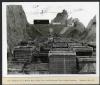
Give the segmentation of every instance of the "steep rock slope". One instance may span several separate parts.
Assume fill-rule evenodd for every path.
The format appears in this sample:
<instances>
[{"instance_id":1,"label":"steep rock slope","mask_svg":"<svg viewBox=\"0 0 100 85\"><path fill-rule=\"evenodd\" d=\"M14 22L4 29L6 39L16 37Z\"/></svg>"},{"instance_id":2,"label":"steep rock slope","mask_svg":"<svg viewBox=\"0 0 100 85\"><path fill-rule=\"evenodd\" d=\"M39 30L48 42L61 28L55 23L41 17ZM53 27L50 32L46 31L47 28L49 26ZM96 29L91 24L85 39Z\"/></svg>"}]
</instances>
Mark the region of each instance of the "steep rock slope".
<instances>
[{"instance_id":1,"label":"steep rock slope","mask_svg":"<svg viewBox=\"0 0 100 85\"><path fill-rule=\"evenodd\" d=\"M85 28L83 24L78 20L72 19L75 20L74 25L70 27L66 27L68 28L66 31L63 35L69 38L79 39L81 34L84 30Z\"/></svg>"},{"instance_id":2,"label":"steep rock slope","mask_svg":"<svg viewBox=\"0 0 100 85\"><path fill-rule=\"evenodd\" d=\"M54 19L53 18L52 23L60 23L64 25L66 25L61 27L60 26L59 33L59 34L65 37L72 38L79 38L81 33L84 31L85 27L77 18L73 19L74 18L68 18L68 14L66 10L63 10L62 13L58 13ZM57 27L56 30L58 29ZM70 26L69 27L69 25L70 25Z\"/></svg>"},{"instance_id":3,"label":"steep rock slope","mask_svg":"<svg viewBox=\"0 0 100 85\"><path fill-rule=\"evenodd\" d=\"M68 14L66 10L61 11L63 12L57 14L55 18L53 19L51 23L60 23L65 24L66 21L68 17Z\"/></svg>"},{"instance_id":4,"label":"steep rock slope","mask_svg":"<svg viewBox=\"0 0 100 85\"><path fill-rule=\"evenodd\" d=\"M15 47L13 46L16 46L20 41L25 40L25 41L29 39L34 38L33 36L39 35L38 34L39 32L35 29L34 29L33 25L30 25L27 21L26 16L21 5L8 5L7 8L7 43L10 51L11 50Z\"/></svg>"},{"instance_id":5,"label":"steep rock slope","mask_svg":"<svg viewBox=\"0 0 100 85\"><path fill-rule=\"evenodd\" d=\"M88 25L85 30L82 34L81 39L84 40L88 41L89 42L96 42L96 16L94 16L93 19L91 19Z\"/></svg>"}]
</instances>

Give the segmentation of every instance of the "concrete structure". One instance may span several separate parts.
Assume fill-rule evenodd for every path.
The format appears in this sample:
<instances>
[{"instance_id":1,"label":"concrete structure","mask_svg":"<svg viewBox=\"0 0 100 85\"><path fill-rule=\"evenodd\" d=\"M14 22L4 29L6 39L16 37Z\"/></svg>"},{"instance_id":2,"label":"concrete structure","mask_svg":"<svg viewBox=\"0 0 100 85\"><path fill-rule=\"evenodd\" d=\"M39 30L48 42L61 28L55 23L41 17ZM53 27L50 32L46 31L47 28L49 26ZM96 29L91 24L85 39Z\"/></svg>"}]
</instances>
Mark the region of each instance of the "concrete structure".
<instances>
[{"instance_id":1,"label":"concrete structure","mask_svg":"<svg viewBox=\"0 0 100 85\"><path fill-rule=\"evenodd\" d=\"M76 73L76 53L72 51L49 51L49 73L52 74L71 74Z\"/></svg>"},{"instance_id":2,"label":"concrete structure","mask_svg":"<svg viewBox=\"0 0 100 85\"><path fill-rule=\"evenodd\" d=\"M53 46L51 47L56 48L68 48L68 44L64 42L60 43L56 42L58 43L53 43Z\"/></svg>"},{"instance_id":3,"label":"concrete structure","mask_svg":"<svg viewBox=\"0 0 100 85\"><path fill-rule=\"evenodd\" d=\"M59 37L52 37L52 39L51 39L44 44L43 43L44 41L39 43L43 45L39 45L39 47L35 47L34 44L34 42L28 42L28 45L24 46L19 46L15 47L14 52L14 57L18 63L24 63L22 64L26 65L26 69L29 69L30 72L38 72L40 74L48 74L46 73L53 74L67 74L88 73L95 73L96 71L96 66L95 68L96 60L96 53L94 48L93 50L93 47L89 45L85 45L79 42L77 42L73 40L65 38ZM30 63L32 64L27 66L27 63L30 64L27 62L32 62ZM36 48L40 49L36 51ZM32 68L29 67L32 66ZM38 42L37 44L39 44Z\"/></svg>"},{"instance_id":4,"label":"concrete structure","mask_svg":"<svg viewBox=\"0 0 100 85\"><path fill-rule=\"evenodd\" d=\"M80 56L79 58L78 56L79 68L79 74L92 74L96 73L96 58L91 57L93 58L86 56L88 57L84 57Z\"/></svg>"},{"instance_id":5,"label":"concrete structure","mask_svg":"<svg viewBox=\"0 0 100 85\"><path fill-rule=\"evenodd\" d=\"M73 46L70 48L74 48L73 49L76 53L77 56L92 56L93 50L93 48L88 46Z\"/></svg>"},{"instance_id":6,"label":"concrete structure","mask_svg":"<svg viewBox=\"0 0 100 85\"><path fill-rule=\"evenodd\" d=\"M14 58L16 61L17 62L23 63L27 62L31 62L33 55L35 52L35 46L18 46L14 48L14 53L13 51L14 57Z\"/></svg>"}]
</instances>

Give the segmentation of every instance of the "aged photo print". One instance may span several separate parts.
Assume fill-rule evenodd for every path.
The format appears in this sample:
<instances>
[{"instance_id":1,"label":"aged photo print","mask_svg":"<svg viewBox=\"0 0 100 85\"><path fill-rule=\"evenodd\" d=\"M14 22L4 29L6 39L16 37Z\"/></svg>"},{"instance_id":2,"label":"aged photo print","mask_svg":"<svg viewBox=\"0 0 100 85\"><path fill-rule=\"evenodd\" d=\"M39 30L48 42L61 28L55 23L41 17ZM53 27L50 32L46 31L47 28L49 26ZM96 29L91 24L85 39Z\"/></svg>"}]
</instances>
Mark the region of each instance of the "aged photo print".
<instances>
[{"instance_id":1,"label":"aged photo print","mask_svg":"<svg viewBox=\"0 0 100 85\"><path fill-rule=\"evenodd\" d=\"M98 15L97 17L98 10L96 8L98 3L94 2L43 2L36 2L30 3L26 2L25 4L9 4L9 1L7 6L6 4L6 28L5 28L7 33L6 36L6 40L7 54L7 74L19 74L23 75L34 74L82 74L96 74L97 70L96 68L97 64L97 57L100 57L96 55L97 47L97 19Z\"/></svg>"}]
</instances>

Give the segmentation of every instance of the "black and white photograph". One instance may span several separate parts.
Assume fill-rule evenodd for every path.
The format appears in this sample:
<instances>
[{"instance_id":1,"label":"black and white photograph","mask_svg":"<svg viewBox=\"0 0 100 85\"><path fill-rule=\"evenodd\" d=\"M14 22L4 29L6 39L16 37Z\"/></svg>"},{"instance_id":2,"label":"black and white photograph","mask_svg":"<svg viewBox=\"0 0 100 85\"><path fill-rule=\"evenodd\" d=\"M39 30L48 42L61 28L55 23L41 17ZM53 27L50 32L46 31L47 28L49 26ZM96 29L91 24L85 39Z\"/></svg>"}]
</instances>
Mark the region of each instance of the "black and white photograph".
<instances>
[{"instance_id":1,"label":"black and white photograph","mask_svg":"<svg viewBox=\"0 0 100 85\"><path fill-rule=\"evenodd\" d=\"M6 33L4 37L6 37L6 42L3 48L7 48L5 53L7 61L3 62L6 64L7 62L7 74L19 74L23 75L34 74L86 74L96 74L97 70L97 58L99 57L97 54L97 23L98 25L97 16L98 10L95 8L99 5L95 2L36 2L28 3L28 2L20 4L9 4L9 1L7 6L6 4L6 25L5 30L6 28Z\"/></svg>"}]
</instances>

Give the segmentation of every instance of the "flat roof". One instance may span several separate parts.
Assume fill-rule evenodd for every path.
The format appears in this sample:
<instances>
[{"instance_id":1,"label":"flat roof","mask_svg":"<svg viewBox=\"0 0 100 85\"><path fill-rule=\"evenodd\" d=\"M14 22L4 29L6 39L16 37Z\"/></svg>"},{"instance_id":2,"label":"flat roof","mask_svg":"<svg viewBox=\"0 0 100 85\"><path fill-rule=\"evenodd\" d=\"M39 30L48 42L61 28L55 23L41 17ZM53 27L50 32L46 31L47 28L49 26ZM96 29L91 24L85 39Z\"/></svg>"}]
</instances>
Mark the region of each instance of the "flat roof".
<instances>
[{"instance_id":1,"label":"flat roof","mask_svg":"<svg viewBox=\"0 0 100 85\"><path fill-rule=\"evenodd\" d=\"M96 62L96 58L78 58L79 62Z\"/></svg>"},{"instance_id":2,"label":"flat roof","mask_svg":"<svg viewBox=\"0 0 100 85\"><path fill-rule=\"evenodd\" d=\"M50 56L51 55L76 55L76 52L70 51L49 51L48 55Z\"/></svg>"}]
</instances>

